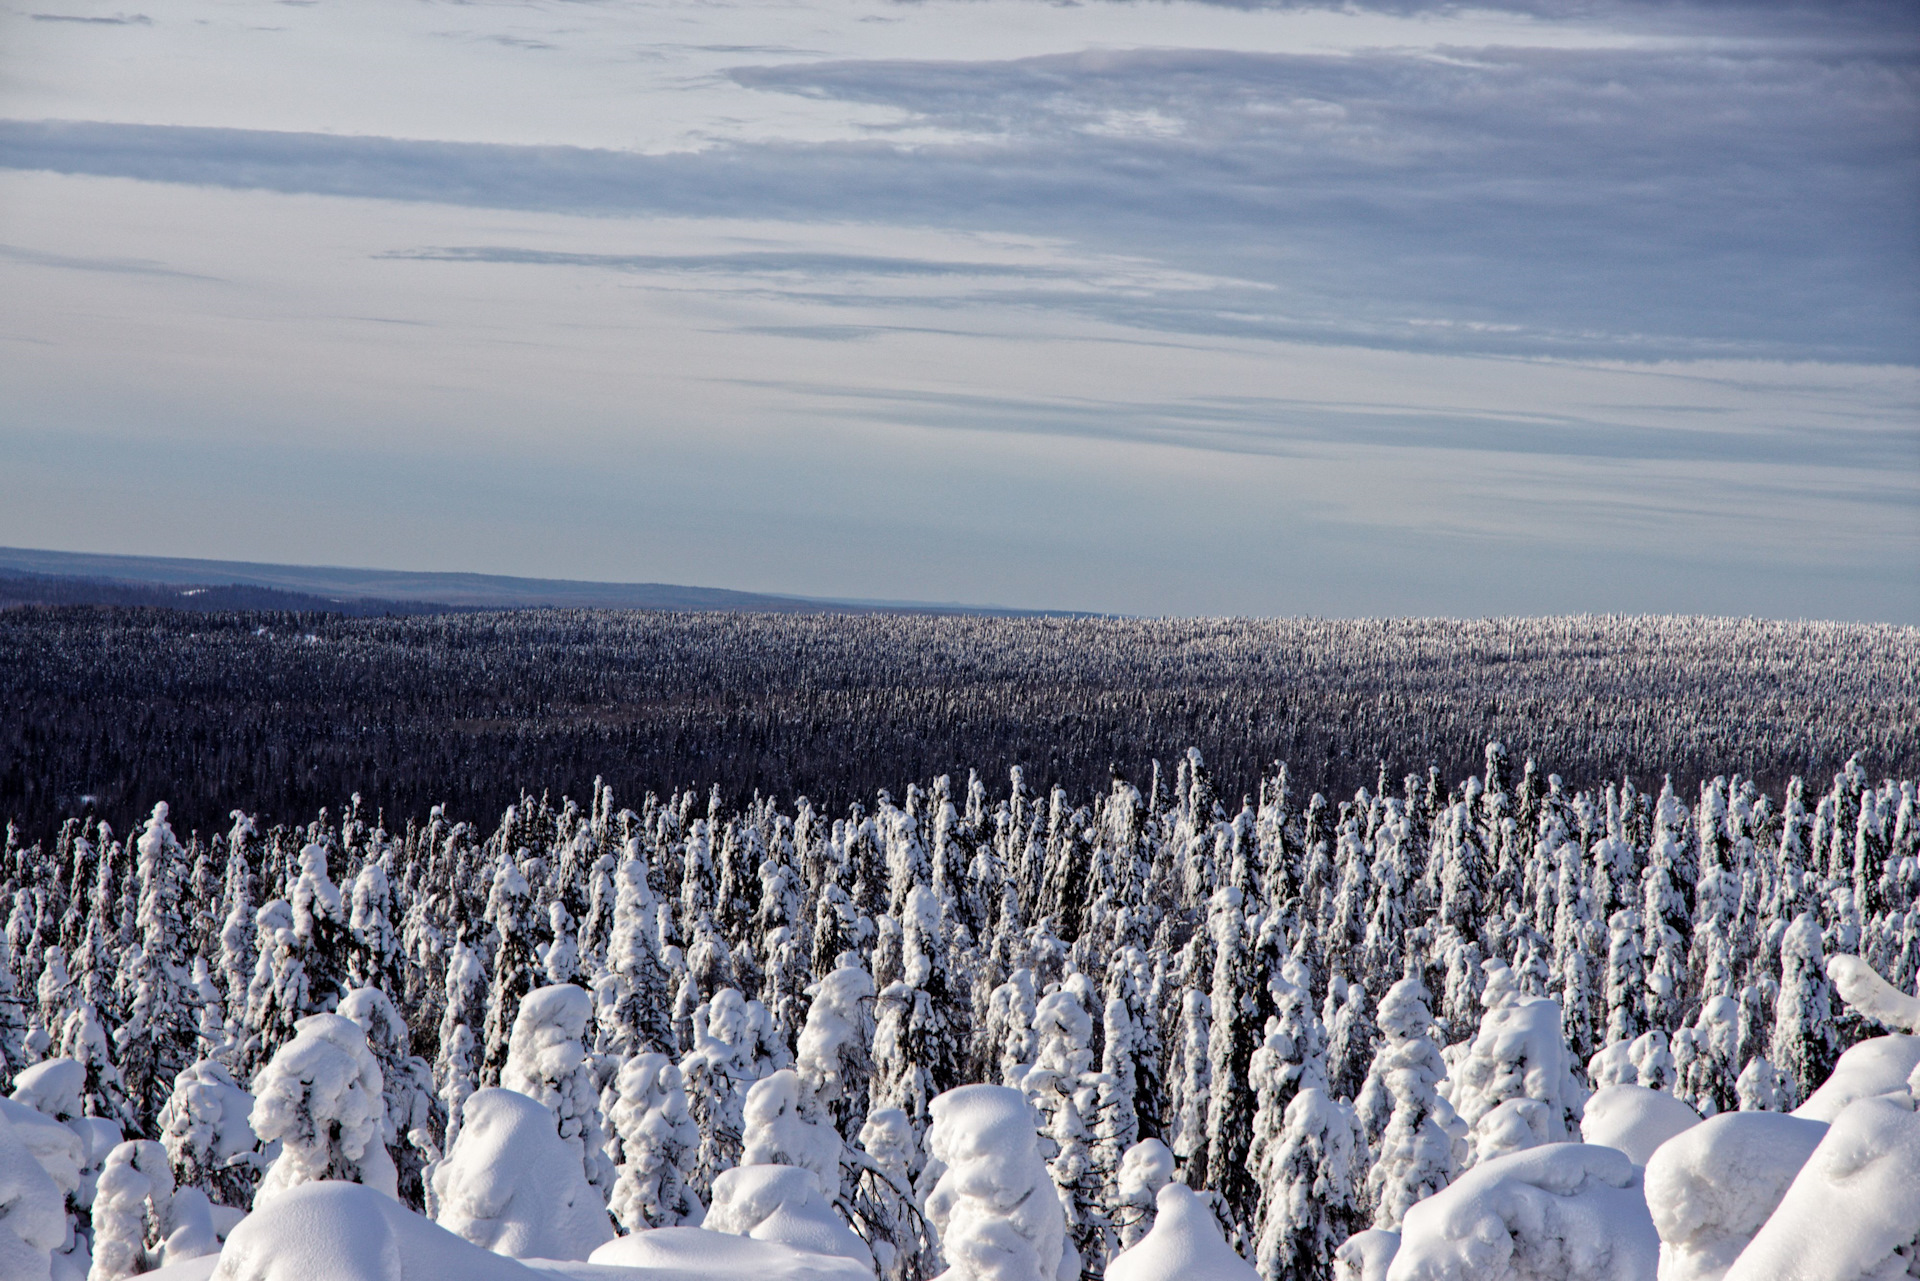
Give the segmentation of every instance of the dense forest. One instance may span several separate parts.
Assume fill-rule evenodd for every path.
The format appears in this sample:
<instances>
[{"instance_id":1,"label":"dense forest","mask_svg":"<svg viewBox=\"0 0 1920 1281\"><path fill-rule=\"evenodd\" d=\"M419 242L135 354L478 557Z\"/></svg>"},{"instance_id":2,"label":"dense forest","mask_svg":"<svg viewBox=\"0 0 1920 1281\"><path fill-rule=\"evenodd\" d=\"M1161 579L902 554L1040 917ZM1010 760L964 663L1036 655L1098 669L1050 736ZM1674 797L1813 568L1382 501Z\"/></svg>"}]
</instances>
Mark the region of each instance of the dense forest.
<instances>
[{"instance_id":1,"label":"dense forest","mask_svg":"<svg viewBox=\"0 0 1920 1281\"><path fill-rule=\"evenodd\" d=\"M360 619L325 614L176 612L148 609L0 609L0 810L30 838L50 835L62 815L90 812L124 829L164 798L180 830L222 831L235 804L267 822L297 822L357 791L371 814L418 817L435 804L470 822L501 813L525 785L585 796L599 777L624 797L717 785L731 806L762 796L805 797L833 812L908 780L973 769L997 779L1019 765L1033 788L1099 793L1115 773L1139 782L1197 745L1232 805L1283 759L1332 796L1434 766L1455 780L1478 768L1482 744L1496 738L1584 787L1629 777L1648 787L1667 774L1685 794L1716 774L1737 773L1777 792L1793 774L1825 779L1855 754L1876 774L1920 772L1920 630L1885 626L1671 618L1590 617L1491 621L1155 620L550 611Z\"/></svg>"},{"instance_id":2,"label":"dense forest","mask_svg":"<svg viewBox=\"0 0 1920 1281\"><path fill-rule=\"evenodd\" d=\"M709 1243L747 1236L785 1251L777 1277L1054 1281L1330 1280L1477 1281L1491 1256L1517 1281L1654 1281L1656 1245L1664 1278L1741 1280L1904 1276L1920 1245L1920 1184L1902 1173L1920 1154L1920 1036L1874 1036L1877 1022L1919 1031L1920 807L1914 782L1869 774L1860 761L1772 793L1733 773L1685 790L1619 781L1580 791L1494 742L1464 779L1420 770L1331 797L1277 765L1242 803L1224 794L1201 753L1088 793L945 775L833 811L764 797L730 807L718 791L523 796L484 826L435 810L384 823L357 796L302 823L266 825L235 809L223 834L180 836L163 802L128 832L82 816L1 859L0 1158L39 1142L49 1213L37 1224L21 1166L0 1180L0 1242L47 1276L109 1281L220 1251L222 1281L539 1276L498 1256L657 1262L674 1241L708 1261L660 1276L733 1276ZM1854 1225L1843 1247L1810 1228L1840 1208Z\"/></svg>"}]
</instances>

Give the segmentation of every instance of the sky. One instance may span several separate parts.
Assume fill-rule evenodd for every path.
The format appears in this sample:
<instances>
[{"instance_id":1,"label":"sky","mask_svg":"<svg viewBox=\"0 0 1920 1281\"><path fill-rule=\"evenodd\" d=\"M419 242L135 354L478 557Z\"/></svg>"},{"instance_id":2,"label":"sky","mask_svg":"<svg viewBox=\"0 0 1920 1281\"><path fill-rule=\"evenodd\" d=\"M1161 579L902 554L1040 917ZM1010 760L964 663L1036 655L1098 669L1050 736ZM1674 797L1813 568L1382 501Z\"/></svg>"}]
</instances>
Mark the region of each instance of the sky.
<instances>
[{"instance_id":1,"label":"sky","mask_svg":"<svg viewBox=\"0 0 1920 1281\"><path fill-rule=\"evenodd\" d=\"M1667 612L1920 622L1920 9L1905 1L1519 0L1485 9L1407 1L1332 7L1147 0L0 0L0 544L72 550L690 584L790 594L1164 614L1377 616Z\"/></svg>"}]
</instances>

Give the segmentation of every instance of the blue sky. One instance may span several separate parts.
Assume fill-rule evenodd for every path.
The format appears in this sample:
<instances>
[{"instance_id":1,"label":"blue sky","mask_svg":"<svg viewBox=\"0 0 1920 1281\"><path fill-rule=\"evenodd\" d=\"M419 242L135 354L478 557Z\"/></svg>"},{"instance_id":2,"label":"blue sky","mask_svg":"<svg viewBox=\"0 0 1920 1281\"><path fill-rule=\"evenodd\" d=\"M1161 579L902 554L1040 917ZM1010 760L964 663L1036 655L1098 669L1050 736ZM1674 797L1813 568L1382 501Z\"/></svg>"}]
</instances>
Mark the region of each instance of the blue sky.
<instances>
[{"instance_id":1,"label":"blue sky","mask_svg":"<svg viewBox=\"0 0 1920 1281\"><path fill-rule=\"evenodd\" d=\"M1322 8L1142 0L808 0L804 3L454 3L443 0L24 0L0 12L0 543L68 549L704 584L750 590L1160 613L1470 614L1637 610L1920 620L1920 21L1909 4L1576 3Z\"/></svg>"}]
</instances>

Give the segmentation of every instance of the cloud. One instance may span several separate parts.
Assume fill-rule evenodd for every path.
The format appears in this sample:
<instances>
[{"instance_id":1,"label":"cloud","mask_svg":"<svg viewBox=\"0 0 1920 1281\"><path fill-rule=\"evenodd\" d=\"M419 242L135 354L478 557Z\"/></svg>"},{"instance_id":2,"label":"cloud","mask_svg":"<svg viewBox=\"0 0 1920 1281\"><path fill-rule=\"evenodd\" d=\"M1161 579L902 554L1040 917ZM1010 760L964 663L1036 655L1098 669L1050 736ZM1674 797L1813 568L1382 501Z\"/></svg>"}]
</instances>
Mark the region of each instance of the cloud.
<instances>
[{"instance_id":1,"label":"cloud","mask_svg":"<svg viewBox=\"0 0 1920 1281\"><path fill-rule=\"evenodd\" d=\"M1920 58L1773 43L1712 49L1488 49L1325 56L1190 50L1097 51L995 62L841 61L738 67L731 80L754 91L892 108L917 139L906 146L875 126L865 141L732 143L674 154L66 122L0 122L0 165L163 181L533 210L875 222L1034 234L1209 277L1217 287L1031 299L1147 329L1472 352L1630 357L1711 356L1911 362L1920 351ZM630 270L719 270L718 265L634 263Z\"/></svg>"},{"instance_id":2,"label":"cloud","mask_svg":"<svg viewBox=\"0 0 1920 1281\"><path fill-rule=\"evenodd\" d=\"M92 16L38 13L29 15L33 21L48 23L66 23L119 26L128 25L152 25L151 17L143 14L107 16Z\"/></svg>"}]
</instances>

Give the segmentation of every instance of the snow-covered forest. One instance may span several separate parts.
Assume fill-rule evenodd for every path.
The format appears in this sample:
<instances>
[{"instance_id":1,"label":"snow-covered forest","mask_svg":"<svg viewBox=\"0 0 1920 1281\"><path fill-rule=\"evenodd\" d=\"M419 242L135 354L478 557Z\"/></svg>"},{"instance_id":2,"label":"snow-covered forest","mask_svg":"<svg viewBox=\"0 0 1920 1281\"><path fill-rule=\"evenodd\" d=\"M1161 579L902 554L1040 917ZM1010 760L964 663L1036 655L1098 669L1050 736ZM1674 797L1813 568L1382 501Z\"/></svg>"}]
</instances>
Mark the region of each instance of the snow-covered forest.
<instances>
[{"instance_id":1,"label":"snow-covered forest","mask_svg":"<svg viewBox=\"0 0 1920 1281\"><path fill-rule=\"evenodd\" d=\"M1244 801L1223 793L1199 752L1088 795L1030 789L1021 775L942 777L833 812L761 798L734 809L714 790L625 799L598 785L582 804L525 796L484 828L435 810L394 830L355 798L305 824L259 824L240 811L214 840L177 832L164 803L128 832L82 818L5 853L6 927L0 974L0 1276L102 1281L153 1271L234 1281L718 1277L1329 1281L1741 1281L1920 1276L1920 804L1914 781L1873 777L1859 764L1770 792L1735 774L1687 788L1623 780L1580 790L1491 743L1471 777L1421 771L1330 796L1277 766Z\"/></svg>"},{"instance_id":2,"label":"snow-covered forest","mask_svg":"<svg viewBox=\"0 0 1920 1281\"><path fill-rule=\"evenodd\" d=\"M1039 791L1058 784L1080 798L1105 789L1111 769L1136 780L1195 746L1205 753L1230 807L1281 759L1331 797L1374 786L1380 761L1394 778L1437 765L1450 782L1480 771L1483 745L1494 739L1574 780L1671 778L1689 795L1715 775L1740 773L1777 794L1792 775L1826 780L1856 753L1876 772L1920 778L1920 629L1866 624L1609 616L1489 620L1093 619L547 611L378 619L302 614L0 608L0 718L0 812L40 839L66 815L95 814L125 830L164 798L179 832L224 830L235 805L268 822L303 822L357 790L397 827L439 803L460 817L498 816L525 787L584 798L598 775L623 798L714 784L737 807L759 792L834 810L945 773L1003 779L1016 764Z\"/></svg>"}]
</instances>

